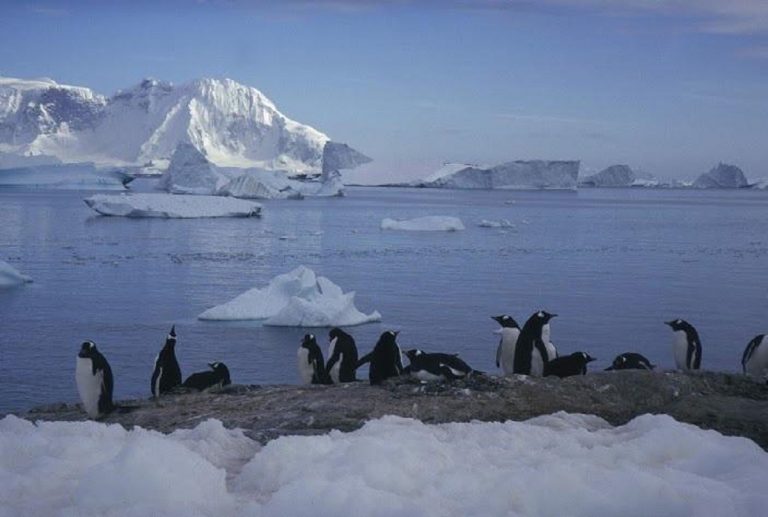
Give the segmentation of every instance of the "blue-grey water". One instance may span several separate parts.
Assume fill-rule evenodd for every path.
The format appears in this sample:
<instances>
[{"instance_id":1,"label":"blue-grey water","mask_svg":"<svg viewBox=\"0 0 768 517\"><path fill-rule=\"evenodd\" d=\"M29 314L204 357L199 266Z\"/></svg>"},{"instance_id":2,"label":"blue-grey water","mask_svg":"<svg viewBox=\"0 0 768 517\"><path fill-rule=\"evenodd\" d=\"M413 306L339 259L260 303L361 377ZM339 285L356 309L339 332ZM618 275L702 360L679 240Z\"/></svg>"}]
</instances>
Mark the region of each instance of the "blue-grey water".
<instances>
[{"instance_id":1,"label":"blue-grey water","mask_svg":"<svg viewBox=\"0 0 768 517\"><path fill-rule=\"evenodd\" d=\"M92 192L0 190L0 257L35 279L33 284L0 291L0 411L16 410L47 403L77 400L74 378L75 356L83 339L94 339L114 368L116 398L148 396L152 363L171 325L176 324L179 337L177 353L185 376L214 360L226 361L237 383L298 383L295 351L304 329L263 327L254 323L198 322L196 314L302 264L357 293L357 307L366 312L380 310L384 321L350 329L364 354L384 329L399 329L401 347L458 352L475 368L493 372L497 339L490 316L508 312L522 323L539 307L561 315L552 324L552 338L562 354L584 349L600 360L593 367L603 369L618 352L640 351L662 367L673 367L670 330L662 321L682 316L698 328L703 342L703 368L738 371L742 351L752 336L768 331L768 195L763 192L616 189L558 192L451 191L369 188L352 188L347 198L266 201L262 219L136 220L95 216L81 200ZM463 219L466 231L425 233L381 231L379 225L383 217L409 218L424 215L452 215ZM482 219L512 221L512 230L477 227ZM316 329L322 348L327 348L327 330Z\"/></svg>"}]
</instances>

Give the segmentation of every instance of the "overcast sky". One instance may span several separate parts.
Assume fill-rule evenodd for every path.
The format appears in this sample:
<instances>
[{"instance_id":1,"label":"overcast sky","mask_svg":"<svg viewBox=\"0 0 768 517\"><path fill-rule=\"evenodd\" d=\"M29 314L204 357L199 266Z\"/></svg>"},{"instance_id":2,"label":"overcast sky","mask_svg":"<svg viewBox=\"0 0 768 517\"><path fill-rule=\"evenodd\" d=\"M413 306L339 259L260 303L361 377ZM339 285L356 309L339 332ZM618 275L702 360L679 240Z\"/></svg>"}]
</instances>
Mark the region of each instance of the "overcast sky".
<instances>
[{"instance_id":1,"label":"overcast sky","mask_svg":"<svg viewBox=\"0 0 768 517\"><path fill-rule=\"evenodd\" d=\"M663 177L693 177L721 161L739 164L751 179L768 175L768 0L695 0L383 1L220 1L3 3L0 21L0 74L15 77L50 77L62 83L82 85L108 95L150 76L179 83L203 76L228 77L262 90L287 116L311 125L375 158L377 168L398 177L421 176L443 161L491 163L517 159L580 159L588 170L623 162Z\"/></svg>"}]
</instances>

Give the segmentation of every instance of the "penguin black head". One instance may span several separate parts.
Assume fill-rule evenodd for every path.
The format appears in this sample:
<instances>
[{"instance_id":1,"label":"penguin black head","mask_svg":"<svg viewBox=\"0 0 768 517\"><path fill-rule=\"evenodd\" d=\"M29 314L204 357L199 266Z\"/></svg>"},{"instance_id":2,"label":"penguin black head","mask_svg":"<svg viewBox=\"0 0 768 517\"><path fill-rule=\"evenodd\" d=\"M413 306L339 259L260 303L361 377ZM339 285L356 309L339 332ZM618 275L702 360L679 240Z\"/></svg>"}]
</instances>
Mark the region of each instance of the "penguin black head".
<instances>
[{"instance_id":1,"label":"penguin black head","mask_svg":"<svg viewBox=\"0 0 768 517\"><path fill-rule=\"evenodd\" d=\"M501 316L496 316L490 317L494 320L499 323L500 326L504 328L520 328L518 324L511 316L505 315L499 315Z\"/></svg>"},{"instance_id":2,"label":"penguin black head","mask_svg":"<svg viewBox=\"0 0 768 517\"><path fill-rule=\"evenodd\" d=\"M176 339L175 324L174 324L171 329L167 338L167 340L171 340L175 341Z\"/></svg>"},{"instance_id":3,"label":"penguin black head","mask_svg":"<svg viewBox=\"0 0 768 517\"><path fill-rule=\"evenodd\" d=\"M557 314L549 313L547 311L539 310L535 315L536 318L540 320L545 324L549 322L552 318L557 317Z\"/></svg>"},{"instance_id":4,"label":"penguin black head","mask_svg":"<svg viewBox=\"0 0 768 517\"><path fill-rule=\"evenodd\" d=\"M95 343L89 340L83 342L81 346L80 352L78 353L78 357L83 358L92 358L97 353L97 349Z\"/></svg>"},{"instance_id":5,"label":"penguin black head","mask_svg":"<svg viewBox=\"0 0 768 517\"><path fill-rule=\"evenodd\" d=\"M622 370L627 362L627 358L623 353L615 358L610 367L605 370L607 371L618 370Z\"/></svg>"},{"instance_id":6,"label":"penguin black head","mask_svg":"<svg viewBox=\"0 0 768 517\"><path fill-rule=\"evenodd\" d=\"M406 350L405 354L411 362L417 357L423 354L423 351L422 351L418 349L412 349L407 351Z\"/></svg>"},{"instance_id":7,"label":"penguin black head","mask_svg":"<svg viewBox=\"0 0 768 517\"><path fill-rule=\"evenodd\" d=\"M222 385L227 385L231 384L230 374L228 368L224 363L218 362L213 363L209 363L208 367L209 366L217 376L217 378L221 381Z\"/></svg>"},{"instance_id":8,"label":"penguin black head","mask_svg":"<svg viewBox=\"0 0 768 517\"><path fill-rule=\"evenodd\" d=\"M331 340L339 338L340 336L344 334L344 331L337 327L333 327L329 332L329 339Z\"/></svg>"},{"instance_id":9,"label":"penguin black head","mask_svg":"<svg viewBox=\"0 0 768 517\"><path fill-rule=\"evenodd\" d=\"M381 334L379 341L380 343L385 345L396 344L396 338L400 331L389 331L385 331L385 332Z\"/></svg>"},{"instance_id":10,"label":"penguin black head","mask_svg":"<svg viewBox=\"0 0 768 517\"><path fill-rule=\"evenodd\" d=\"M678 331L685 331L686 333L691 330L694 330L692 325L685 320L679 319L668 321L664 323L671 327L673 331L677 332Z\"/></svg>"},{"instance_id":11,"label":"penguin black head","mask_svg":"<svg viewBox=\"0 0 768 517\"><path fill-rule=\"evenodd\" d=\"M584 352L575 353L580 356L584 361L586 363L592 362L593 361L597 359Z\"/></svg>"},{"instance_id":12,"label":"penguin black head","mask_svg":"<svg viewBox=\"0 0 768 517\"><path fill-rule=\"evenodd\" d=\"M317 346L316 338L314 334L305 334L302 340L301 346L305 348L309 348L314 345L315 346Z\"/></svg>"}]
</instances>

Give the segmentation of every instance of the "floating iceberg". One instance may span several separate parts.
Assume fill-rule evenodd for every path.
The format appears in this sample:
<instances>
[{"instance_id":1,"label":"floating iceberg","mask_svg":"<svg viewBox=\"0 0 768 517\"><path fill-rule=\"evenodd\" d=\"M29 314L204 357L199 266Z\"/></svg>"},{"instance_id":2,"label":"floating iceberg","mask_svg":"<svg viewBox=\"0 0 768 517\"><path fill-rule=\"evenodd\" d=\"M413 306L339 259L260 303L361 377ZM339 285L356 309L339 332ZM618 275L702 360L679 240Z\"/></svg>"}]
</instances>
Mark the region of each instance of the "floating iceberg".
<instances>
[{"instance_id":1,"label":"floating iceberg","mask_svg":"<svg viewBox=\"0 0 768 517\"><path fill-rule=\"evenodd\" d=\"M612 165L595 174L585 177L579 182L579 186L590 187L628 187L633 185L637 177L632 169L627 165Z\"/></svg>"},{"instance_id":2,"label":"floating iceberg","mask_svg":"<svg viewBox=\"0 0 768 517\"><path fill-rule=\"evenodd\" d=\"M448 216L425 216L407 220L397 220L389 218L382 219L380 226L382 230L426 231L455 231L464 230L465 228L462 222L459 218Z\"/></svg>"},{"instance_id":3,"label":"floating iceberg","mask_svg":"<svg viewBox=\"0 0 768 517\"><path fill-rule=\"evenodd\" d=\"M749 187L748 182L742 170L737 166L721 163L719 163L716 167L698 177L693 184L693 188L715 188L726 189Z\"/></svg>"},{"instance_id":4,"label":"floating iceberg","mask_svg":"<svg viewBox=\"0 0 768 517\"><path fill-rule=\"evenodd\" d=\"M87 205L99 214L107 216L118 216L136 218L201 218L224 217L250 217L259 216L261 211L261 205L255 202L223 197L211 196L177 195L152 193L144 194L127 194L111 195L101 194L92 196L84 200Z\"/></svg>"},{"instance_id":5,"label":"floating iceberg","mask_svg":"<svg viewBox=\"0 0 768 517\"><path fill-rule=\"evenodd\" d=\"M506 219L502 219L500 220L481 220L477 226L485 228L515 228L515 224Z\"/></svg>"},{"instance_id":6,"label":"floating iceberg","mask_svg":"<svg viewBox=\"0 0 768 517\"><path fill-rule=\"evenodd\" d=\"M264 320L264 325L279 326L322 327L358 325L381 320L381 314L377 311L367 315L359 311L354 304L355 292L343 293L342 289L325 277L315 275L314 271L304 266L300 266L288 273L282 274L272 279L266 287L250 289L228 302L205 311L197 317L202 320Z\"/></svg>"},{"instance_id":7,"label":"floating iceberg","mask_svg":"<svg viewBox=\"0 0 768 517\"><path fill-rule=\"evenodd\" d=\"M132 178L119 169L113 168L98 168L92 163L80 163L76 164L54 164L30 166L0 170L0 187L27 187L53 189L92 190L124 190Z\"/></svg>"},{"instance_id":8,"label":"floating iceberg","mask_svg":"<svg viewBox=\"0 0 768 517\"><path fill-rule=\"evenodd\" d=\"M31 282L31 278L21 273L5 261L0 260L0 288L9 287Z\"/></svg>"},{"instance_id":9,"label":"floating iceberg","mask_svg":"<svg viewBox=\"0 0 768 517\"><path fill-rule=\"evenodd\" d=\"M576 189L578 177L580 161L556 161L532 160L530 161L516 161L508 162L487 168L475 166L463 166L452 164L447 164L424 180L411 184L414 186L431 188L477 189Z\"/></svg>"},{"instance_id":10,"label":"floating iceberg","mask_svg":"<svg viewBox=\"0 0 768 517\"><path fill-rule=\"evenodd\" d=\"M218 420L207 420L191 430L179 430L167 435L135 427L131 429L94 422L31 422L7 415L0 423L0 515L108 515L112 517L143 515L187 516L191 515L328 516L379 515L567 515L577 517L613 515L712 515L740 517L763 515L768 504L765 482L768 455L753 442L680 423L665 415L644 415L616 428L597 417L559 413L522 422L425 424L415 420L389 416L370 421L361 429L347 433L336 431L317 436L284 436L261 447L239 430L226 430Z\"/></svg>"}]
</instances>

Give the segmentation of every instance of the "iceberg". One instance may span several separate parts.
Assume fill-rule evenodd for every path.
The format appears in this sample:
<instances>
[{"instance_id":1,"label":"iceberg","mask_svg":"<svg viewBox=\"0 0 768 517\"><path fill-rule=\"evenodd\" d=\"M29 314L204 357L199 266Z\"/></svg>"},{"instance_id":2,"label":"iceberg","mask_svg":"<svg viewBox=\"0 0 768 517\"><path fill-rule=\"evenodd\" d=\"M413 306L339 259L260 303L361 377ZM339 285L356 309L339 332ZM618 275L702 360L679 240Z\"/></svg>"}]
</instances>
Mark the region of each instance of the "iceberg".
<instances>
[{"instance_id":1,"label":"iceberg","mask_svg":"<svg viewBox=\"0 0 768 517\"><path fill-rule=\"evenodd\" d=\"M56 164L29 166L0 170L0 187L17 187L78 190L125 190L127 185L133 178L120 169L114 168L98 168L92 163L76 163L72 164Z\"/></svg>"},{"instance_id":2,"label":"iceberg","mask_svg":"<svg viewBox=\"0 0 768 517\"><path fill-rule=\"evenodd\" d=\"M556 161L533 160L529 161L513 161L487 168L475 166L458 167L452 164L445 165L438 172L431 175L424 180L415 182L412 186L428 188L483 189L576 189L580 165L580 161Z\"/></svg>"},{"instance_id":3,"label":"iceberg","mask_svg":"<svg viewBox=\"0 0 768 517\"><path fill-rule=\"evenodd\" d=\"M170 194L145 193L143 194L122 194L116 195L98 194L85 199L85 204L98 213L105 216L119 216L133 218L201 218L224 217L259 217L262 206L255 202L215 196L174 195Z\"/></svg>"},{"instance_id":4,"label":"iceberg","mask_svg":"<svg viewBox=\"0 0 768 517\"><path fill-rule=\"evenodd\" d=\"M480 221L477 225L478 227L489 228L515 228L515 224L510 221L506 219L496 220L484 220L486 219Z\"/></svg>"},{"instance_id":5,"label":"iceberg","mask_svg":"<svg viewBox=\"0 0 768 517\"><path fill-rule=\"evenodd\" d=\"M637 178L633 170L627 165L612 165L595 174L586 177L579 181L579 186L588 187L628 187L633 185Z\"/></svg>"},{"instance_id":6,"label":"iceberg","mask_svg":"<svg viewBox=\"0 0 768 517\"><path fill-rule=\"evenodd\" d=\"M749 187L749 185L743 171L737 166L721 163L708 172L703 174L696 179L693 184L693 188L710 189L710 188L729 189Z\"/></svg>"},{"instance_id":7,"label":"iceberg","mask_svg":"<svg viewBox=\"0 0 768 517\"><path fill-rule=\"evenodd\" d=\"M313 270L304 266L300 266L290 272L279 275L272 279L266 287L250 289L226 303L216 306L201 313L198 318L202 320L264 320L264 325L275 326L317 327L352 326L382 320L378 310L366 315L358 310L354 304L355 292L343 293L341 288L325 277L317 276Z\"/></svg>"},{"instance_id":8,"label":"iceberg","mask_svg":"<svg viewBox=\"0 0 768 517\"><path fill-rule=\"evenodd\" d=\"M382 230L426 231L458 231L466 229L459 218L448 216L425 216L407 220L398 220L390 218L383 219L380 226Z\"/></svg>"},{"instance_id":9,"label":"iceberg","mask_svg":"<svg viewBox=\"0 0 768 517\"><path fill-rule=\"evenodd\" d=\"M32 282L32 279L28 276L22 274L8 263L0 259L0 288L10 287L20 285L25 283Z\"/></svg>"}]
</instances>

